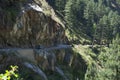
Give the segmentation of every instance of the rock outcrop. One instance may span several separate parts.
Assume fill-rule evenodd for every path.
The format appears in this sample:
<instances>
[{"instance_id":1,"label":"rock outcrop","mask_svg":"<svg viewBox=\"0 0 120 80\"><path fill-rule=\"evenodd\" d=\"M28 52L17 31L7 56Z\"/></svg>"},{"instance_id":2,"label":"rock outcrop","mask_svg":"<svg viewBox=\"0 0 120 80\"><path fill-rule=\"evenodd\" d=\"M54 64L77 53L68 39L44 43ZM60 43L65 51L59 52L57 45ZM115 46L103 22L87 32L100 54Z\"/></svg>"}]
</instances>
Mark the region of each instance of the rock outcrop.
<instances>
[{"instance_id":1,"label":"rock outcrop","mask_svg":"<svg viewBox=\"0 0 120 80\"><path fill-rule=\"evenodd\" d=\"M5 0L1 0L0 7L0 46L1 48L6 47L24 47L22 48L29 47L35 47L35 45L41 45L39 44L46 46L57 45L55 44L65 43L65 37L64 26L61 22L57 17L55 14L53 9L48 4L45 0ZM1 4L4 3L4 5Z\"/></svg>"},{"instance_id":2,"label":"rock outcrop","mask_svg":"<svg viewBox=\"0 0 120 80\"><path fill-rule=\"evenodd\" d=\"M22 72L23 76L26 75L25 72L28 72L29 76L30 77L35 75L35 78L30 80L57 80L59 79L55 79L56 75L59 77L60 75L60 80L74 80L74 75L76 79L77 78L75 72L79 73L81 76L82 71L81 74L78 68L82 69L84 69L79 66L82 66L80 62L85 63L82 59L78 60L80 59L74 55L72 51L71 46L67 45L67 39L65 35L64 25L57 16L51 6L50 7L46 1L47 0L0 0L0 73L4 70L8 68L8 66L13 65L18 65L20 68L19 72ZM40 75L41 75L42 79L40 78L36 79L36 73ZM54 79L50 79L51 74L53 75L54 73ZM28 68L33 70L31 74L31 70L26 71ZM29 80L31 78L26 79L25 77L25 80ZM62 66L64 67L62 69L61 65ZM62 70L64 69L65 71Z\"/></svg>"}]
</instances>

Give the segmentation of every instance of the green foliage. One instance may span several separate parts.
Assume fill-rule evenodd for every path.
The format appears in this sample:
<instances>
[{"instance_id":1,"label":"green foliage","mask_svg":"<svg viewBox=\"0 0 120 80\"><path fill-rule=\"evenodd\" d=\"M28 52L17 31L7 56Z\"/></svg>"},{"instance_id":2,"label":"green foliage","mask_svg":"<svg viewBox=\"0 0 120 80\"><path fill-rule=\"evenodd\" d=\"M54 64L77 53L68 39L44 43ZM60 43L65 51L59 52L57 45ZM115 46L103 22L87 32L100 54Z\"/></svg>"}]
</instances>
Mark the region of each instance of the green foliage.
<instances>
[{"instance_id":1,"label":"green foliage","mask_svg":"<svg viewBox=\"0 0 120 80\"><path fill-rule=\"evenodd\" d=\"M77 37L83 33L90 37L92 37L90 38L97 41L97 43L102 44L110 43L111 41L118 32L119 34L120 28L119 30L120 17L117 11L112 10L110 6L111 5L106 5L111 3L111 1L99 0L78 0L72 1L74 0L68 0L67 4L66 2L65 11L65 17L66 21L68 24L69 28L72 32L73 33L77 35ZM94 23L97 26L95 27L94 28Z\"/></svg>"},{"instance_id":2,"label":"green foliage","mask_svg":"<svg viewBox=\"0 0 120 80\"><path fill-rule=\"evenodd\" d=\"M62 15L64 14L65 5L68 0L47 0L52 7L57 11L63 14Z\"/></svg>"},{"instance_id":3,"label":"green foliage","mask_svg":"<svg viewBox=\"0 0 120 80\"><path fill-rule=\"evenodd\" d=\"M120 39L117 35L117 38L113 40L112 45L111 43L110 48L106 49L106 51L100 53L99 57L98 55L98 59L97 63L93 63L92 65L89 65L86 75L86 80L120 80L120 75L119 77L120 73Z\"/></svg>"},{"instance_id":4,"label":"green foliage","mask_svg":"<svg viewBox=\"0 0 120 80\"><path fill-rule=\"evenodd\" d=\"M109 49L104 53L104 52L99 55L99 59L101 63L102 67L104 67L104 69L100 72L98 77L103 77L104 75L104 78L102 79L109 80L119 80L120 79L119 74L120 76L120 39L117 35L117 38L113 40L113 43L111 44Z\"/></svg>"},{"instance_id":5,"label":"green foliage","mask_svg":"<svg viewBox=\"0 0 120 80\"><path fill-rule=\"evenodd\" d=\"M6 70L4 74L0 74L0 80L11 80L12 77L15 76L13 77L18 78L18 74L16 72L18 68L18 66L10 66L11 68L11 70Z\"/></svg>"},{"instance_id":6,"label":"green foliage","mask_svg":"<svg viewBox=\"0 0 120 80\"><path fill-rule=\"evenodd\" d=\"M115 36L120 33L120 26L119 28L120 22L120 15L117 10L112 7L115 6L119 5L120 3L120 1L119 0L47 0L55 10L60 12L65 20L67 24L67 34L71 37L70 39L74 41L81 40L81 36L85 35L86 36L91 38L91 42L99 44L107 44L111 44L110 47L106 49L104 50L106 51L101 51L100 54L93 54L91 50L89 53L83 54L83 52L80 52L84 50L81 48L80 47L80 51L78 51L82 56L84 60L88 63L88 68L86 74L85 80L118 80L120 79L119 75L120 75L120 53L120 41L118 37L115 39L113 40L114 37ZM82 74L83 75L85 73L79 72L72 72L72 68L70 73L74 73L74 75ZM96 47L91 49L95 50L93 51L97 53L98 53ZM57 76L55 79L59 78L60 76L56 74L53 75ZM74 79L75 79L72 74L70 74L73 80ZM118 4L113 4L113 1L114 1ZM112 39L113 41L113 42L111 45ZM49 78L52 79L53 76ZM87 41L85 39L83 40ZM83 77L82 75L82 79L83 79ZM71 70L66 70L69 71ZM85 38L87 37L83 37ZM12 12L11 13L12 15ZM86 49L85 50L86 52Z\"/></svg>"},{"instance_id":7,"label":"green foliage","mask_svg":"<svg viewBox=\"0 0 120 80\"><path fill-rule=\"evenodd\" d=\"M111 43L112 39L120 32L119 24L120 26L120 17L118 9L112 8L119 6L120 1L118 0L63 0L65 1L57 0L48 0L49 3L52 4L53 8L63 15L65 15L61 17L64 18L66 21L68 27L67 27L70 33L70 35L74 35L77 39L81 40L81 38L81 37L86 38L92 39L93 44L95 40L96 42L94 43L101 44L107 44ZM96 28L95 26L96 24ZM81 42L83 41L79 41Z\"/></svg>"}]
</instances>

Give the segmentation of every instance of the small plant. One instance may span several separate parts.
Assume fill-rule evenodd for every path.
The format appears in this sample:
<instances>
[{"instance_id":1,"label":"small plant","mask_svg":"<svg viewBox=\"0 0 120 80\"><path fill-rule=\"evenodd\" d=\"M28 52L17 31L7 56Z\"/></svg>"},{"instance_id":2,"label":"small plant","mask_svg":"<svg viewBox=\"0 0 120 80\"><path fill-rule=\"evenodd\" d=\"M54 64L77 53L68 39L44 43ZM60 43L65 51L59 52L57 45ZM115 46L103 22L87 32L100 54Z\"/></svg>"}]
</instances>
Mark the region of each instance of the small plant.
<instances>
[{"instance_id":1,"label":"small plant","mask_svg":"<svg viewBox=\"0 0 120 80\"><path fill-rule=\"evenodd\" d=\"M14 73L17 71L18 67L19 66L10 66L11 68L11 70L6 70L4 74L0 74L0 80L11 80L11 77L14 76L16 78L18 78L18 74Z\"/></svg>"}]
</instances>

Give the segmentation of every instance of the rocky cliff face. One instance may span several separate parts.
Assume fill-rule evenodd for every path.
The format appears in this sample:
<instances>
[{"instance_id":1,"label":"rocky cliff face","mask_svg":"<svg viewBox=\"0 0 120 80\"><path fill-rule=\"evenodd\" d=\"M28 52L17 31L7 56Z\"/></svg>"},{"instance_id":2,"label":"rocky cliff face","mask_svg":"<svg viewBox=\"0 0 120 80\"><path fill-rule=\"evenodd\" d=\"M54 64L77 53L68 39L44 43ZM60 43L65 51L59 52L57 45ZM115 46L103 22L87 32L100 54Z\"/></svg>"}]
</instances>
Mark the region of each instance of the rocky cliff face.
<instances>
[{"instance_id":1,"label":"rocky cliff face","mask_svg":"<svg viewBox=\"0 0 120 80\"><path fill-rule=\"evenodd\" d=\"M6 69L11 65L18 65L20 68L20 72L23 76L24 78L24 75L30 75L24 80L75 80L80 78L80 75L84 77L84 76L86 69L86 65L83 59L79 56L72 54L73 52L71 48L71 46L69 49L65 48L70 46L68 46L63 44L67 44L64 27L64 25L56 15L54 11L51 6L49 6L47 2L44 0L0 0L0 73L5 69ZM41 76L40 78L36 78L39 76ZM33 79L30 78L32 77ZM37 72L37 76L36 75Z\"/></svg>"},{"instance_id":2,"label":"rocky cliff face","mask_svg":"<svg viewBox=\"0 0 120 80\"><path fill-rule=\"evenodd\" d=\"M54 11L48 4L45 0L5 0L1 0L0 5L0 41L0 47L33 47L36 45L40 45L40 44L44 46L49 46L58 44L66 42L65 41L64 25L61 22L57 17L54 12ZM3 4L5 5L2 5Z\"/></svg>"}]
</instances>

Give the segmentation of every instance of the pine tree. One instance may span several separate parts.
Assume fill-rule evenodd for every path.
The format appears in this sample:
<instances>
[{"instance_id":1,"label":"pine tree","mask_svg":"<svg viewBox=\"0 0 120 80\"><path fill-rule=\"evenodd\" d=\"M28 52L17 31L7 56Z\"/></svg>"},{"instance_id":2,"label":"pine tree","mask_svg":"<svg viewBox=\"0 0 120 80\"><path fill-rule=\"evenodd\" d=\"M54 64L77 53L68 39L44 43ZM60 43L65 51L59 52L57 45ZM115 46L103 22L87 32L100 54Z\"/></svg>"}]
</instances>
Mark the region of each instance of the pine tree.
<instances>
[{"instance_id":1,"label":"pine tree","mask_svg":"<svg viewBox=\"0 0 120 80\"><path fill-rule=\"evenodd\" d=\"M98 61L97 62L99 63L96 63L90 64L87 70L87 71L86 75L85 80L120 80L120 75L119 77L120 73L120 39L118 35L113 41L109 48L107 49L105 50L107 51L102 51L98 57Z\"/></svg>"},{"instance_id":2,"label":"pine tree","mask_svg":"<svg viewBox=\"0 0 120 80\"><path fill-rule=\"evenodd\" d=\"M103 78L103 80L119 80L120 78L119 74L120 76L120 39L117 35L116 39L114 39L112 44L111 44L109 49L105 52L104 52L99 55L99 59L101 63L103 68L98 74L98 78Z\"/></svg>"},{"instance_id":3,"label":"pine tree","mask_svg":"<svg viewBox=\"0 0 120 80\"><path fill-rule=\"evenodd\" d=\"M62 13L63 15L64 13L65 5L67 0L55 0L55 9Z\"/></svg>"}]
</instances>

